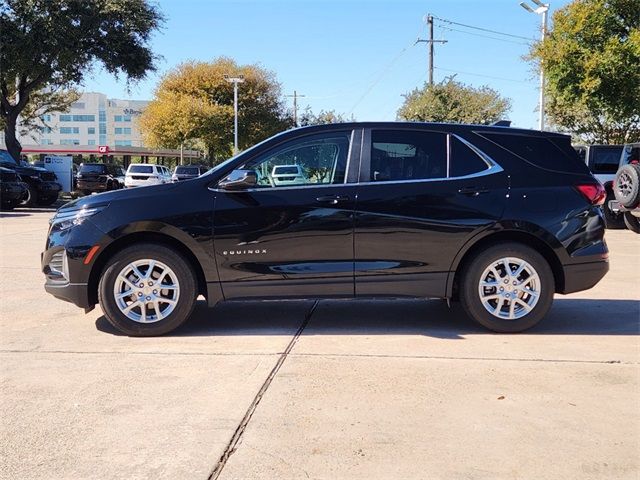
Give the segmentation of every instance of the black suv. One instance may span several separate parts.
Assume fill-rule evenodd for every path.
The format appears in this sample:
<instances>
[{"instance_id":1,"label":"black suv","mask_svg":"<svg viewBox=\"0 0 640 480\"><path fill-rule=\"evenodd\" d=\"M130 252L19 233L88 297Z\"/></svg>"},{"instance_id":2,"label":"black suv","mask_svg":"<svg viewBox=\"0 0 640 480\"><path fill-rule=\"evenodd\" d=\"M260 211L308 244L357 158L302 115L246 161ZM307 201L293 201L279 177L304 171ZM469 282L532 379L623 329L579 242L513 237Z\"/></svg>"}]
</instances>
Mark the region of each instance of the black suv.
<instances>
[{"instance_id":1,"label":"black suv","mask_svg":"<svg viewBox=\"0 0 640 480\"><path fill-rule=\"evenodd\" d=\"M601 208L606 193L572 149L569 136L504 127L416 123L349 123L307 127L288 131L264 141L191 181L115 192L80 199L61 207L52 219L42 263L47 292L89 310L99 301L107 319L118 329L130 335L158 335L174 330L190 316L197 296L203 294L211 307L221 300L240 298L426 297L459 300L470 317L496 332L517 332L533 326L548 312L555 293L569 293L592 288L609 270ZM271 176L279 165L300 165L304 182L278 187Z\"/></svg>"},{"instance_id":2,"label":"black suv","mask_svg":"<svg viewBox=\"0 0 640 480\"><path fill-rule=\"evenodd\" d=\"M178 165L174 170L173 174L171 178L173 183L174 182L196 178L204 174L208 171L208 167L196 165Z\"/></svg>"},{"instance_id":3,"label":"black suv","mask_svg":"<svg viewBox=\"0 0 640 480\"><path fill-rule=\"evenodd\" d=\"M17 206L21 202L25 195L27 189L26 184L24 184L14 170L0 167L0 207L4 210L11 210Z\"/></svg>"},{"instance_id":4,"label":"black suv","mask_svg":"<svg viewBox=\"0 0 640 480\"><path fill-rule=\"evenodd\" d=\"M23 198L25 205L30 206L47 206L51 205L57 201L59 193L63 187L58 183L55 173L39 167L23 165L18 165L6 151L0 149L0 166L12 170L19 175L22 180L26 185L27 189Z\"/></svg>"},{"instance_id":5,"label":"black suv","mask_svg":"<svg viewBox=\"0 0 640 480\"><path fill-rule=\"evenodd\" d=\"M82 163L76 177L77 181L76 188L86 195L96 192L100 192L120 189L124 187L125 173L119 165L99 163Z\"/></svg>"}]
</instances>

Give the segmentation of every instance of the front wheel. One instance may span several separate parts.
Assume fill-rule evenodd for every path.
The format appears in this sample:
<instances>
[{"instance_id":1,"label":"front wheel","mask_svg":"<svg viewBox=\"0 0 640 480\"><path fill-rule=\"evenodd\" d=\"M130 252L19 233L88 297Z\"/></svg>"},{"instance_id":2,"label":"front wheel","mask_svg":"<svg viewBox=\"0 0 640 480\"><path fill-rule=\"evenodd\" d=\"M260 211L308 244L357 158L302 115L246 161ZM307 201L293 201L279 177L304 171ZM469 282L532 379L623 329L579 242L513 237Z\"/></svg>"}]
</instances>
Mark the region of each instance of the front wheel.
<instances>
[{"instance_id":1,"label":"front wheel","mask_svg":"<svg viewBox=\"0 0 640 480\"><path fill-rule=\"evenodd\" d=\"M462 306L468 315L483 326L496 332L521 332L536 325L547 313L552 303L555 290L555 284L553 274L549 265L543 256L528 246L517 243L503 243L491 247L478 254L467 264L462 273L460 294Z\"/></svg>"},{"instance_id":2,"label":"front wheel","mask_svg":"<svg viewBox=\"0 0 640 480\"><path fill-rule=\"evenodd\" d=\"M629 212L624 212L624 221L628 229L638 234L640 234L640 218L636 217Z\"/></svg>"},{"instance_id":3,"label":"front wheel","mask_svg":"<svg viewBox=\"0 0 640 480\"><path fill-rule=\"evenodd\" d=\"M164 246L155 244L138 244L123 250L110 260L101 278L99 286L99 302L108 321L117 329L130 336L152 336L165 334L175 329L185 322L192 313L197 295L197 284L195 275L188 261L176 252Z\"/></svg>"}]
</instances>

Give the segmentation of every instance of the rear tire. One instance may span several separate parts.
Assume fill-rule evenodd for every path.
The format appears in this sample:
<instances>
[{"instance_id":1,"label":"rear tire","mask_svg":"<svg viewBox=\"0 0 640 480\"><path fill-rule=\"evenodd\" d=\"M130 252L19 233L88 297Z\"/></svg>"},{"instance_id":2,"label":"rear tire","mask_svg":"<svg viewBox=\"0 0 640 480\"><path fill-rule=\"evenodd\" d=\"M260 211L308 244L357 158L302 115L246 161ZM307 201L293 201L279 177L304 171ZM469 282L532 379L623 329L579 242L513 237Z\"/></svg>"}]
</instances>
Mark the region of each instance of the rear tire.
<instances>
[{"instance_id":1,"label":"rear tire","mask_svg":"<svg viewBox=\"0 0 640 480\"><path fill-rule=\"evenodd\" d=\"M636 217L629 212L624 212L624 221L628 229L636 233L636 234L640 234L640 218Z\"/></svg>"},{"instance_id":2,"label":"rear tire","mask_svg":"<svg viewBox=\"0 0 640 480\"><path fill-rule=\"evenodd\" d=\"M624 229L625 227L624 219L622 213L623 212L616 213L609 209L609 201L615 199L613 192L609 191L606 198L604 205L602 207L604 215L605 223L607 229Z\"/></svg>"},{"instance_id":3,"label":"rear tire","mask_svg":"<svg viewBox=\"0 0 640 480\"><path fill-rule=\"evenodd\" d=\"M25 198L24 203L24 205L29 207L36 206L38 201L38 193L34 186L28 185L28 187Z\"/></svg>"},{"instance_id":4,"label":"rear tire","mask_svg":"<svg viewBox=\"0 0 640 480\"><path fill-rule=\"evenodd\" d=\"M196 277L188 261L174 250L158 244L145 243L131 246L116 254L108 263L101 277L98 290L99 302L108 321L118 330L130 336L155 336L167 333L177 328L187 320L193 311L198 291Z\"/></svg>"},{"instance_id":5,"label":"rear tire","mask_svg":"<svg viewBox=\"0 0 640 480\"><path fill-rule=\"evenodd\" d=\"M555 290L555 284L552 270L544 257L528 246L517 243L501 243L488 248L478 254L463 268L460 286L460 299L465 312L478 323L495 332L521 332L534 326L546 315L552 303ZM507 272L507 264L511 271Z\"/></svg>"}]
</instances>

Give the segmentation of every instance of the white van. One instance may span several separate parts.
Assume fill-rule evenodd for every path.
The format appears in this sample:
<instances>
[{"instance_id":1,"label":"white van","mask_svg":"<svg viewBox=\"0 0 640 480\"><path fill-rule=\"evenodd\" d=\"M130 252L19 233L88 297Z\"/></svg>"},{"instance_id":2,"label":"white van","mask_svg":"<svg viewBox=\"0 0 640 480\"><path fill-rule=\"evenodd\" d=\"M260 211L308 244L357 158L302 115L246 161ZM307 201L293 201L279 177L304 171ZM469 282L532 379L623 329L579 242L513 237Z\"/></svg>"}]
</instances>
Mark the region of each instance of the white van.
<instances>
[{"instance_id":1,"label":"white van","mask_svg":"<svg viewBox=\"0 0 640 480\"><path fill-rule=\"evenodd\" d=\"M125 187L129 188L131 187L155 185L167 183L171 183L171 173L167 168L161 165L149 164L130 164L127 170L125 178Z\"/></svg>"}]
</instances>

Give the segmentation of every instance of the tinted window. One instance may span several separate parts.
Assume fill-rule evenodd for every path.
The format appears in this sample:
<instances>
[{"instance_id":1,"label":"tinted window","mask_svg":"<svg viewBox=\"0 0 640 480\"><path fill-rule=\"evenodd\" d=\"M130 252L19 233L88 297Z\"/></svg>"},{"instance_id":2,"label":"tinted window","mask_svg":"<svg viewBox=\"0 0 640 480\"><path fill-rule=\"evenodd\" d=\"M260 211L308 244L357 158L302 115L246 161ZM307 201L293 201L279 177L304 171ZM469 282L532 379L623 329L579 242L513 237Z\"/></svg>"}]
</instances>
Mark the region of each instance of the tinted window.
<instances>
[{"instance_id":1,"label":"tinted window","mask_svg":"<svg viewBox=\"0 0 640 480\"><path fill-rule=\"evenodd\" d=\"M184 174L195 175L199 175L199 169L198 167L178 166L175 171L176 174Z\"/></svg>"},{"instance_id":2,"label":"tinted window","mask_svg":"<svg viewBox=\"0 0 640 480\"><path fill-rule=\"evenodd\" d=\"M501 146L527 162L541 168L553 171L569 173L588 173L577 152L571 147L569 138L552 138L516 134L494 133L477 133L485 138Z\"/></svg>"},{"instance_id":3,"label":"tinted window","mask_svg":"<svg viewBox=\"0 0 640 480\"><path fill-rule=\"evenodd\" d=\"M391 130L373 130L372 135L370 181L390 181L447 178L447 155L446 134L430 132Z\"/></svg>"},{"instance_id":4,"label":"tinted window","mask_svg":"<svg viewBox=\"0 0 640 480\"><path fill-rule=\"evenodd\" d=\"M459 177L474 174L488 169L489 165L477 154L473 150L458 139L452 136L450 145L451 149L450 171L449 174L450 177Z\"/></svg>"},{"instance_id":5,"label":"tinted window","mask_svg":"<svg viewBox=\"0 0 640 480\"><path fill-rule=\"evenodd\" d=\"M149 174L153 173L153 167L150 165L130 165L129 170L127 170L131 173L142 173Z\"/></svg>"},{"instance_id":6,"label":"tinted window","mask_svg":"<svg viewBox=\"0 0 640 480\"><path fill-rule=\"evenodd\" d=\"M622 146L598 146L596 147L592 147L592 149L589 161L589 168L594 173L609 173L614 174L617 172L622 150Z\"/></svg>"},{"instance_id":7,"label":"tinted window","mask_svg":"<svg viewBox=\"0 0 640 480\"><path fill-rule=\"evenodd\" d=\"M298 173L298 167L292 166L294 167L282 166L277 166L275 167L274 168L273 173L279 175L293 174L294 175Z\"/></svg>"},{"instance_id":8,"label":"tinted window","mask_svg":"<svg viewBox=\"0 0 640 480\"><path fill-rule=\"evenodd\" d=\"M84 174L100 174L104 173L105 169L105 165L95 164L88 164L84 165L85 164L81 165L79 173Z\"/></svg>"},{"instance_id":9,"label":"tinted window","mask_svg":"<svg viewBox=\"0 0 640 480\"><path fill-rule=\"evenodd\" d=\"M623 157L622 160L622 164L627 164L632 163L636 164L640 163L640 145L628 145L624 147Z\"/></svg>"},{"instance_id":10,"label":"tinted window","mask_svg":"<svg viewBox=\"0 0 640 480\"><path fill-rule=\"evenodd\" d=\"M322 135L316 135L295 140L276 148L270 152L246 164L241 168L255 170L258 176L258 185L262 187L273 187L298 185L331 184L344 183L350 140L351 132L332 132ZM292 171L291 177L282 176L281 170L286 167L287 172Z\"/></svg>"}]
</instances>

